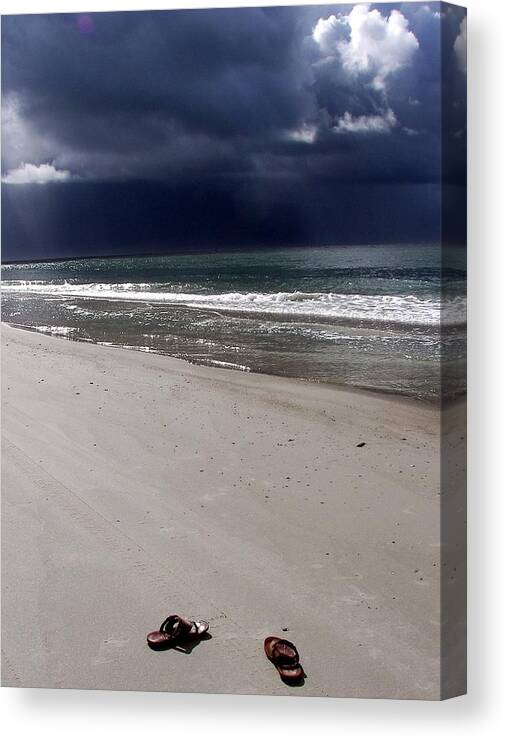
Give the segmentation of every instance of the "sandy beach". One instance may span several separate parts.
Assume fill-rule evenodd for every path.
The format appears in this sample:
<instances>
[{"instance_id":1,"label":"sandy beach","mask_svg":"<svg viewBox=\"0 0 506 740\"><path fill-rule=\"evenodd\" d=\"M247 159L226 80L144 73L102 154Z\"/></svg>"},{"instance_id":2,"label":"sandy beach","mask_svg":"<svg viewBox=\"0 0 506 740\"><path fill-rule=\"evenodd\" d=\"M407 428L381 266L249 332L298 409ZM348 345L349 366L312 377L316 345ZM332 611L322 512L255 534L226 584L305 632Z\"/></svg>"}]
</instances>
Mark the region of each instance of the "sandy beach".
<instances>
[{"instance_id":1,"label":"sandy beach","mask_svg":"<svg viewBox=\"0 0 506 740\"><path fill-rule=\"evenodd\" d=\"M440 694L439 635L439 412L436 406L384 395L348 391L327 385L197 366L168 357L52 338L2 325L2 413L3 536L2 679L4 685L162 691L438 699ZM174 650L154 654L144 639L170 612L209 620L212 637L188 653ZM296 643L307 677L302 687L287 688L263 654L263 637L276 633Z\"/></svg>"}]
</instances>

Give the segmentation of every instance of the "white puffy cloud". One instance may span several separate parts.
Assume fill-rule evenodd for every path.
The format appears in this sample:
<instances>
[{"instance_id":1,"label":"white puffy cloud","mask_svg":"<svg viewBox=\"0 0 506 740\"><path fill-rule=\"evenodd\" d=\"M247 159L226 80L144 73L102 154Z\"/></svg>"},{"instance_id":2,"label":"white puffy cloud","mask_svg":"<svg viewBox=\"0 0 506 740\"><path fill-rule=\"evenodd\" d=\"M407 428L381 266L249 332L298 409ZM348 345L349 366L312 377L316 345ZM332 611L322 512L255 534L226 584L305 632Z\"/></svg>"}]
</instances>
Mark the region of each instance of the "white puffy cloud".
<instances>
[{"instance_id":1,"label":"white puffy cloud","mask_svg":"<svg viewBox=\"0 0 506 740\"><path fill-rule=\"evenodd\" d=\"M465 17L460 24L460 29L454 45L454 50L457 56L459 66L464 73L467 71L467 17Z\"/></svg>"},{"instance_id":2,"label":"white puffy cloud","mask_svg":"<svg viewBox=\"0 0 506 740\"><path fill-rule=\"evenodd\" d=\"M376 9L371 10L367 3L355 6L347 16L339 16L331 15L328 19L320 18L313 31L313 38L324 56L340 58L343 68L352 74L371 73L373 87L380 90L385 88L387 77L410 64L414 54L419 47L419 43L413 32L409 30L409 22L399 10L392 10L389 16L384 16Z\"/></svg>"},{"instance_id":3,"label":"white puffy cloud","mask_svg":"<svg viewBox=\"0 0 506 740\"><path fill-rule=\"evenodd\" d=\"M321 52L325 55L332 56L336 54L337 50L337 44L340 38L344 38L348 28L347 17L338 17L332 15L327 18L320 18L313 30L312 36L314 40L320 48Z\"/></svg>"},{"instance_id":4,"label":"white puffy cloud","mask_svg":"<svg viewBox=\"0 0 506 740\"><path fill-rule=\"evenodd\" d=\"M28 163L22 163L19 167L8 171L2 178L2 183L13 184L39 184L41 185L49 183L69 181L76 178L67 170L59 170L52 164L47 163L39 165Z\"/></svg>"},{"instance_id":5,"label":"white puffy cloud","mask_svg":"<svg viewBox=\"0 0 506 740\"><path fill-rule=\"evenodd\" d=\"M389 109L380 115L368 115L353 116L348 112L338 119L337 124L333 127L333 131L338 134L355 133L371 133L388 134L397 124L397 118L392 110Z\"/></svg>"},{"instance_id":6,"label":"white puffy cloud","mask_svg":"<svg viewBox=\"0 0 506 740\"><path fill-rule=\"evenodd\" d=\"M47 130L43 127L38 128L32 124L25 111L21 94L9 92L2 96L1 116L2 130L2 163L4 171L18 168L24 162L52 162L57 151L60 159L62 147L55 144Z\"/></svg>"}]
</instances>

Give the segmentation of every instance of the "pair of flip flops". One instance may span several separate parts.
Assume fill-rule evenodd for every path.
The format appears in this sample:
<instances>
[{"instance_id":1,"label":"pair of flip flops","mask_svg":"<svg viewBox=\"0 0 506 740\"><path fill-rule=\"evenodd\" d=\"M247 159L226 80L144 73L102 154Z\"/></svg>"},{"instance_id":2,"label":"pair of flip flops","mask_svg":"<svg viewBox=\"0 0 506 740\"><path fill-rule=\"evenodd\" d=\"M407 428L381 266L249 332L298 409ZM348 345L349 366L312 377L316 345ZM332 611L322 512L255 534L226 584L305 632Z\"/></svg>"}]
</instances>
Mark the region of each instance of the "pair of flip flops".
<instances>
[{"instance_id":1,"label":"pair of flip flops","mask_svg":"<svg viewBox=\"0 0 506 740\"><path fill-rule=\"evenodd\" d=\"M191 621L177 615L171 615L164 620L159 630L151 632L147 635L147 641L150 648L154 650L164 650L171 647L201 640L208 633L209 625L205 620ZM268 636L264 642L264 649L267 657L277 669L282 680L288 684L297 684L301 682L305 674L300 664L298 651L294 644L284 639L272 636Z\"/></svg>"}]
</instances>

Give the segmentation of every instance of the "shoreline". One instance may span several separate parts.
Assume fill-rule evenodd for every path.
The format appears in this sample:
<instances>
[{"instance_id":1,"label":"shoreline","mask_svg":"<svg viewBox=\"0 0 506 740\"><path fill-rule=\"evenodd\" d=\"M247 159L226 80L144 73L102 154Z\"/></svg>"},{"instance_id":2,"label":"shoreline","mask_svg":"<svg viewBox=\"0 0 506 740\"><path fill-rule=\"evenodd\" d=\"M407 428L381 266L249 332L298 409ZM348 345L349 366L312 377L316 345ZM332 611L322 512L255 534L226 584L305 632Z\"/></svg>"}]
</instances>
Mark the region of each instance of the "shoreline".
<instances>
[{"instance_id":1,"label":"shoreline","mask_svg":"<svg viewBox=\"0 0 506 740\"><path fill-rule=\"evenodd\" d=\"M108 349L122 350L152 356L164 357L194 367L200 367L218 371L223 370L231 372L295 382L321 386L355 394L378 396L384 396L404 402L418 404L440 410L444 399L435 397L431 398L412 395L389 389L366 387L336 382L315 380L308 378L300 378L284 375L278 375L243 369L246 366L227 367L212 363L196 362L169 354L132 346L125 346L66 336L39 331L36 327L17 324L1 320L0 327L6 326L14 330L74 343L81 343ZM454 403L459 403L460 398L465 398L465 392L444 400L445 407Z\"/></svg>"},{"instance_id":2,"label":"shoreline","mask_svg":"<svg viewBox=\"0 0 506 740\"><path fill-rule=\"evenodd\" d=\"M3 685L190 692L427 699L440 698L439 409L414 400L279 377L196 365L172 357L69 341L3 325L2 528L4 581L2 609ZM145 635L173 612L210 621L212 637L187 654L176 650L153 654L145 644ZM264 656L262 642L266 634L279 634L296 643L307 678L303 687L287 688ZM36 649L26 650L26 633Z\"/></svg>"}]
</instances>

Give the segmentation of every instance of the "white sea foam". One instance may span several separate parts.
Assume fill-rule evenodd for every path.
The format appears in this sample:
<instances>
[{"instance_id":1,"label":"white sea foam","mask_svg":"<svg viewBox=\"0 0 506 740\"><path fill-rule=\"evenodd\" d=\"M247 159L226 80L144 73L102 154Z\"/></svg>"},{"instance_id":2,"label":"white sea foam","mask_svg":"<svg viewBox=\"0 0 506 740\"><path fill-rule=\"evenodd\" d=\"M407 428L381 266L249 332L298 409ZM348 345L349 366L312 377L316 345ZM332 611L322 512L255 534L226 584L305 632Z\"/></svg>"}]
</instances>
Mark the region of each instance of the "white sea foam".
<instances>
[{"instance_id":1,"label":"white sea foam","mask_svg":"<svg viewBox=\"0 0 506 740\"><path fill-rule=\"evenodd\" d=\"M234 292L209 294L179 293L149 289L154 287L147 283L42 283L38 281L3 281L3 291L11 293L70 296L75 297L170 304L226 312L329 319L400 323L413 325L464 324L466 319L466 298L458 297L445 301L410 295L377 295L292 292L263 293L255 292Z\"/></svg>"},{"instance_id":2,"label":"white sea foam","mask_svg":"<svg viewBox=\"0 0 506 740\"><path fill-rule=\"evenodd\" d=\"M61 326L56 326L40 325L34 327L36 331L45 334L68 337L75 331L75 327Z\"/></svg>"},{"instance_id":3,"label":"white sea foam","mask_svg":"<svg viewBox=\"0 0 506 740\"><path fill-rule=\"evenodd\" d=\"M245 372L250 372L251 368L245 365L229 362L212 359L207 359L207 363L216 366L231 369L239 370Z\"/></svg>"}]
</instances>

